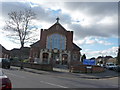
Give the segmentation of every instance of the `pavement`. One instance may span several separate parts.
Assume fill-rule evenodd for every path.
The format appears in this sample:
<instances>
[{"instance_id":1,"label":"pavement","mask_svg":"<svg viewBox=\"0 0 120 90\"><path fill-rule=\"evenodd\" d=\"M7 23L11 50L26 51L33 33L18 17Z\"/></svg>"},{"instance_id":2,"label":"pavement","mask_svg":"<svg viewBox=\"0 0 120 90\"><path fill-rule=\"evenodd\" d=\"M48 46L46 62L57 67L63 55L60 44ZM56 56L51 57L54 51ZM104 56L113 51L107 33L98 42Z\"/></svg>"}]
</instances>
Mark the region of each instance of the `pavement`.
<instances>
[{"instance_id":1,"label":"pavement","mask_svg":"<svg viewBox=\"0 0 120 90\"><path fill-rule=\"evenodd\" d=\"M65 77L76 78L77 77L78 78L93 79L104 79L118 77L120 74L117 72L111 70L107 70L107 68L104 72L98 73L74 73L68 72L70 71L66 69L54 68L53 67L53 71L47 71L32 69L28 68L24 68L23 70L22 68L22 71L33 72L31 73L42 74L47 74L61 77ZM11 66L11 69L21 70L20 67Z\"/></svg>"}]
</instances>

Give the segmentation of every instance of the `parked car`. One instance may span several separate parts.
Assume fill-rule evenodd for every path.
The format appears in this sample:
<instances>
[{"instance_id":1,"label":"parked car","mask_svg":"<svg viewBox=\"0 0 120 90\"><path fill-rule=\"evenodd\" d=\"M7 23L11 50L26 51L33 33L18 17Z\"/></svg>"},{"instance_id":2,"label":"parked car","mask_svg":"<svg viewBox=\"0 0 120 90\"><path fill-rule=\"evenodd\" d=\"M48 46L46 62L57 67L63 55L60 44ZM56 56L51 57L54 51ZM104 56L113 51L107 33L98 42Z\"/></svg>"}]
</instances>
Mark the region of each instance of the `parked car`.
<instances>
[{"instance_id":1,"label":"parked car","mask_svg":"<svg viewBox=\"0 0 120 90\"><path fill-rule=\"evenodd\" d=\"M112 70L117 67L117 65L113 63L107 63L105 67L108 69Z\"/></svg>"},{"instance_id":2,"label":"parked car","mask_svg":"<svg viewBox=\"0 0 120 90\"><path fill-rule=\"evenodd\" d=\"M10 60L5 58L0 58L0 67L5 68L10 68Z\"/></svg>"},{"instance_id":3,"label":"parked car","mask_svg":"<svg viewBox=\"0 0 120 90\"><path fill-rule=\"evenodd\" d=\"M0 71L0 90L12 90L12 85L10 80L3 72L1 68Z\"/></svg>"},{"instance_id":4,"label":"parked car","mask_svg":"<svg viewBox=\"0 0 120 90\"><path fill-rule=\"evenodd\" d=\"M113 70L117 72L120 72L120 65L117 65L117 67L114 67Z\"/></svg>"}]
</instances>

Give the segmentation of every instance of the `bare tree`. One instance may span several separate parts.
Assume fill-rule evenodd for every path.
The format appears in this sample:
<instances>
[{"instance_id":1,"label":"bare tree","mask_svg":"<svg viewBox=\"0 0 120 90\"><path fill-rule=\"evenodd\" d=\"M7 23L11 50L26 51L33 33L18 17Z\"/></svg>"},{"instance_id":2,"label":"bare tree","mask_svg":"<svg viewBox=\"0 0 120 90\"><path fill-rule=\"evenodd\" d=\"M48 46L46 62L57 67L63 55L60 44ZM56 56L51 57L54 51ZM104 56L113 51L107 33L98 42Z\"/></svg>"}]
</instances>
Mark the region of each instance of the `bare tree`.
<instances>
[{"instance_id":1,"label":"bare tree","mask_svg":"<svg viewBox=\"0 0 120 90\"><path fill-rule=\"evenodd\" d=\"M25 46L24 45L28 40L32 38L33 37L29 35L32 34L33 28L37 28L31 25L32 20L36 19L35 18L35 13L30 9L26 9L22 11L20 11L16 12L18 11L13 11L9 13L8 12L9 19L10 20L6 21L6 26L4 28L5 32L7 29L7 32L11 32L7 35L15 41L18 41L18 39L21 45L21 48Z\"/></svg>"}]
</instances>

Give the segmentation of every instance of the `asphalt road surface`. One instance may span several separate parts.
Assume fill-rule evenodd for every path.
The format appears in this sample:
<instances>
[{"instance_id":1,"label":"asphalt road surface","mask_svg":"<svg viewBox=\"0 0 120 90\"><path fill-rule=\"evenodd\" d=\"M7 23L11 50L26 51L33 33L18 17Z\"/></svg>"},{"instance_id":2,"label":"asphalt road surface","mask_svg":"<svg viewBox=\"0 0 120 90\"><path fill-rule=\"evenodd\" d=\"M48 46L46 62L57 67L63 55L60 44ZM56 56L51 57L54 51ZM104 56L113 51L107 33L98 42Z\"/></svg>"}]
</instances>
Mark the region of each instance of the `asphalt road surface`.
<instances>
[{"instance_id":1,"label":"asphalt road surface","mask_svg":"<svg viewBox=\"0 0 120 90\"><path fill-rule=\"evenodd\" d=\"M89 79L74 77L60 76L52 75L44 73L38 74L24 71L20 70L8 69L3 69L3 71L10 79L12 83L12 87L15 88L118 88L118 77L103 79Z\"/></svg>"}]
</instances>

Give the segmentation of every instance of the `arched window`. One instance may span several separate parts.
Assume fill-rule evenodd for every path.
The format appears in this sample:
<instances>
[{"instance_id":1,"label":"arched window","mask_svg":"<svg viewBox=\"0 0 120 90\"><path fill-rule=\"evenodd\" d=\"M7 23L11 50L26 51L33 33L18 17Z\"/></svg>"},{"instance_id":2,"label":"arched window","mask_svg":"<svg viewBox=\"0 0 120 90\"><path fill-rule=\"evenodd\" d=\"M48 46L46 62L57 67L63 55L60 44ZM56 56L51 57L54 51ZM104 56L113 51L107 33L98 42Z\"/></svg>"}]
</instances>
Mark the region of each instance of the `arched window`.
<instances>
[{"instance_id":1,"label":"arched window","mask_svg":"<svg viewBox=\"0 0 120 90\"><path fill-rule=\"evenodd\" d=\"M61 49L62 50L66 49L66 37L60 34L51 34L53 35L49 35L47 38L47 42L46 47L48 49L52 49L56 48L60 50Z\"/></svg>"}]
</instances>

